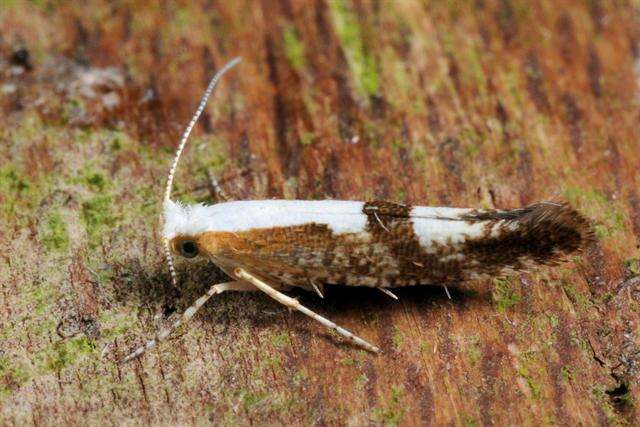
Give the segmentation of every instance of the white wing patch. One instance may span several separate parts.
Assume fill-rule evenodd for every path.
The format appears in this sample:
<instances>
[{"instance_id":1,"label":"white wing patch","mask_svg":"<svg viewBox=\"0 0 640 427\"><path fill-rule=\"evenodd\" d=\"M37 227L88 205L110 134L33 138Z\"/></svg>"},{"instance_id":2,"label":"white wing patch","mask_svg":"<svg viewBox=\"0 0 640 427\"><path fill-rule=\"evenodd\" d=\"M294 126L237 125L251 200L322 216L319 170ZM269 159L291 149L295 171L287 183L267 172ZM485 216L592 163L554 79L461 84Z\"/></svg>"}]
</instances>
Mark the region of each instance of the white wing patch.
<instances>
[{"instance_id":1,"label":"white wing patch","mask_svg":"<svg viewBox=\"0 0 640 427\"><path fill-rule=\"evenodd\" d=\"M474 210L470 209L439 207L429 207L417 206L412 208L410 216L414 232L418 238L421 245L428 252L432 248L434 243L440 245L446 245L462 243L470 238L478 238L483 236L485 231L485 222L470 223L460 219Z\"/></svg>"},{"instance_id":2,"label":"white wing patch","mask_svg":"<svg viewBox=\"0 0 640 427\"><path fill-rule=\"evenodd\" d=\"M193 235L208 231L242 232L253 229L294 226L312 223L325 224L336 234L364 232L367 222L367 216L362 213L364 202L331 200L315 201L278 200L233 201L208 206L200 204L186 205L168 200L164 204L164 238L171 239L177 235Z\"/></svg>"}]
</instances>

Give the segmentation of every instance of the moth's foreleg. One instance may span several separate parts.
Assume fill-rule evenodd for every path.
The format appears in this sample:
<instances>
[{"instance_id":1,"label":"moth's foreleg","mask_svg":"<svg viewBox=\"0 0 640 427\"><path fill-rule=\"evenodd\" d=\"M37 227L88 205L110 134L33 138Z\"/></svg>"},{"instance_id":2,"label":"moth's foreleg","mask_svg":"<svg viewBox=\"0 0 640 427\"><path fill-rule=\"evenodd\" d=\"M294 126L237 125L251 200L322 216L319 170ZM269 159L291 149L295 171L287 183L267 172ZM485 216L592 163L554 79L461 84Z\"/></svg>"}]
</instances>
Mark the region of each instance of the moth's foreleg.
<instances>
[{"instance_id":1,"label":"moth's foreleg","mask_svg":"<svg viewBox=\"0 0 640 427\"><path fill-rule=\"evenodd\" d=\"M236 268L233 272L235 277L252 284L280 303L292 309L295 309L312 318L326 327L334 330L339 334L347 339L368 350L373 352L378 353L379 349L375 346L360 338L349 331L339 326L328 319L321 316L302 305L297 300L279 292L264 281L241 268Z\"/></svg>"},{"instance_id":2,"label":"moth's foreleg","mask_svg":"<svg viewBox=\"0 0 640 427\"><path fill-rule=\"evenodd\" d=\"M145 345L138 348L123 359L123 363L140 356L148 350L153 348L161 341L167 338L177 328L181 325L189 321L197 312L213 295L228 291L257 291L256 287L249 283L241 281L233 281L224 283L216 284L210 287L208 291L194 302L182 315L180 318L175 321L168 327L163 329L157 333L155 339L148 341Z\"/></svg>"}]
</instances>

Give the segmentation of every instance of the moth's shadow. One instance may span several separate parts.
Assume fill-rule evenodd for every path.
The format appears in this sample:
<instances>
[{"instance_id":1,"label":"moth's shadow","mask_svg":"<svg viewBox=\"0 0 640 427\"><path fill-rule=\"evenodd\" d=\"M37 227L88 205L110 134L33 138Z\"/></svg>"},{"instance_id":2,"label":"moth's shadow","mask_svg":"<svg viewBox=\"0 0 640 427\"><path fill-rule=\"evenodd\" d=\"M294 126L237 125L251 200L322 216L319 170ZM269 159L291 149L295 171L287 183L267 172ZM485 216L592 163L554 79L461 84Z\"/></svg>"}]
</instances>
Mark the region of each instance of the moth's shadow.
<instances>
[{"instance_id":1,"label":"moth's shadow","mask_svg":"<svg viewBox=\"0 0 640 427\"><path fill-rule=\"evenodd\" d=\"M142 263L137 259L130 259L127 263L109 266L115 271L115 300L122 304L138 301L140 306L144 310L150 310L156 313L160 310L165 318L178 311L183 311L205 292L212 284L224 282L229 280L223 272L212 263L205 261L197 261L189 263L179 263L176 269L178 282L176 287L173 286L167 263L161 262L151 265ZM207 305L201 309L202 313L207 311Z\"/></svg>"},{"instance_id":2,"label":"moth's shadow","mask_svg":"<svg viewBox=\"0 0 640 427\"><path fill-rule=\"evenodd\" d=\"M398 296L399 301L374 288L333 285L325 285L322 299L317 294L298 288L292 288L284 293L297 299L310 309L339 323L341 319L352 317L387 317L406 310L416 313L430 313L452 310L463 312L478 304L487 304L490 297L487 292L477 290L486 287L466 284L462 285L450 284L448 288L451 300L443 286L412 286L392 289L393 293ZM133 258L128 264L116 266L116 285L115 300L121 304L139 301L141 311L149 320L159 314L164 318L180 314L205 292L212 285L230 280L221 270L209 261L181 262L176 266L178 277L178 288L173 288L166 264L162 263L153 266L142 264ZM242 320L263 326L282 322L282 316L289 310L261 292L230 292L215 296L199 310L198 318L226 326Z\"/></svg>"}]
</instances>

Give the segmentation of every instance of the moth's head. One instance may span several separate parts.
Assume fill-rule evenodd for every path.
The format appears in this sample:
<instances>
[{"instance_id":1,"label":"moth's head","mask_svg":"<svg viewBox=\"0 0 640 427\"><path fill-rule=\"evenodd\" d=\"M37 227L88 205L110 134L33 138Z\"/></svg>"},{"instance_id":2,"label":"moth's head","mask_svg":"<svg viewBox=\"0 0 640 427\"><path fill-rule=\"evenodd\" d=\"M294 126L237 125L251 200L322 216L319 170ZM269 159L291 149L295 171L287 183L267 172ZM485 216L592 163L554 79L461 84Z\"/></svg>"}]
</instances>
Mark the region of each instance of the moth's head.
<instances>
[{"instance_id":1,"label":"moth's head","mask_svg":"<svg viewBox=\"0 0 640 427\"><path fill-rule=\"evenodd\" d=\"M169 242L170 244L170 248L173 254L179 255L185 258L194 258L200 254L200 246L198 241L197 236L177 236Z\"/></svg>"},{"instance_id":2,"label":"moth's head","mask_svg":"<svg viewBox=\"0 0 640 427\"><path fill-rule=\"evenodd\" d=\"M183 134L168 175L164 198L163 215L164 224L163 229L163 239L165 243L165 252L174 285L177 283L172 254L177 254L189 258L197 256L200 252L200 246L197 238L205 231L205 227L209 224L207 207L199 204L195 205L186 205L171 200L171 193L176 169L187 142L190 134L198 119L204 110L208 99L223 74L240 62L241 58L235 58L222 67L212 78L204 94L192 119Z\"/></svg>"},{"instance_id":3,"label":"moth's head","mask_svg":"<svg viewBox=\"0 0 640 427\"><path fill-rule=\"evenodd\" d=\"M193 258L202 253L201 248L200 238L206 231L210 231L213 221L212 206L206 206L201 204L187 205L169 200L165 200L163 216L164 218L163 237L168 246L170 253L187 258Z\"/></svg>"}]
</instances>

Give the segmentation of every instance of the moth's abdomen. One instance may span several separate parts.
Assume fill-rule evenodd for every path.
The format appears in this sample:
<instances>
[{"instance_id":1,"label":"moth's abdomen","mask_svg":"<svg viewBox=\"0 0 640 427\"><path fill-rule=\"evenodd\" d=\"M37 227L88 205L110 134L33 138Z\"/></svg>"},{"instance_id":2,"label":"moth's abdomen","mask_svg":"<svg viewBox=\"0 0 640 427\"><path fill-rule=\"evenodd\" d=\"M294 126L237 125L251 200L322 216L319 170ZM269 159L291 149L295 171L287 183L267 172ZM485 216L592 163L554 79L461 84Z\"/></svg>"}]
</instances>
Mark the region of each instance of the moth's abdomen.
<instances>
[{"instance_id":1,"label":"moth's abdomen","mask_svg":"<svg viewBox=\"0 0 640 427\"><path fill-rule=\"evenodd\" d=\"M351 227L347 231L336 232L339 215L328 223L321 221L325 216L309 213L308 222L291 226L253 229L228 233L210 233L204 244L218 249L210 254L221 265L236 265L286 284L307 287L312 283L344 284L358 286L390 287L423 284L445 284L473 278L493 276L529 268L533 266L555 264L584 247L593 237L589 222L566 204L547 202L509 211L414 207L382 202L362 203L361 228Z\"/></svg>"}]
</instances>

